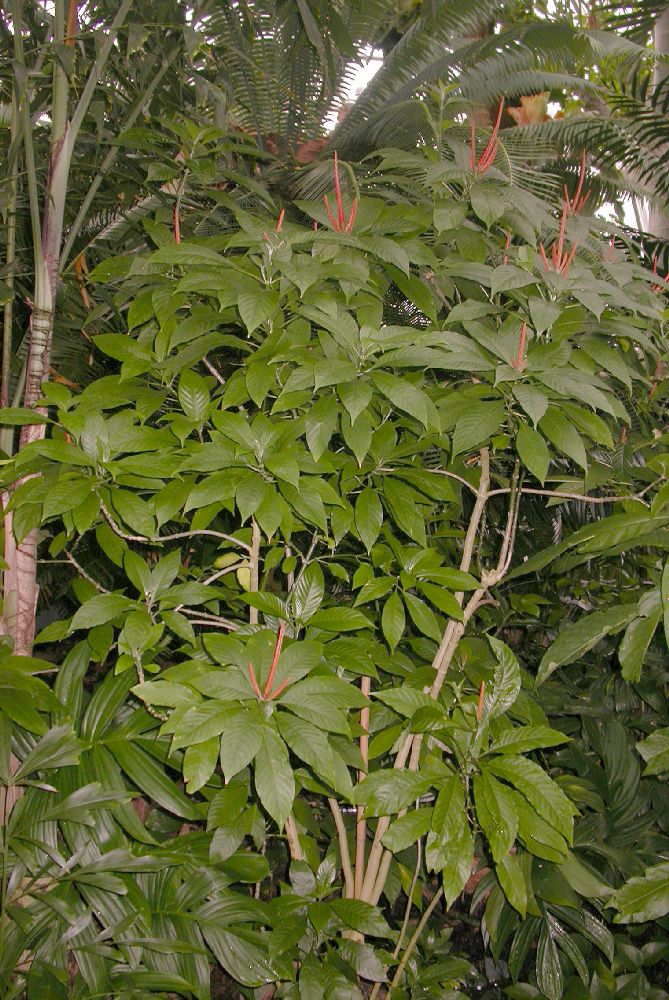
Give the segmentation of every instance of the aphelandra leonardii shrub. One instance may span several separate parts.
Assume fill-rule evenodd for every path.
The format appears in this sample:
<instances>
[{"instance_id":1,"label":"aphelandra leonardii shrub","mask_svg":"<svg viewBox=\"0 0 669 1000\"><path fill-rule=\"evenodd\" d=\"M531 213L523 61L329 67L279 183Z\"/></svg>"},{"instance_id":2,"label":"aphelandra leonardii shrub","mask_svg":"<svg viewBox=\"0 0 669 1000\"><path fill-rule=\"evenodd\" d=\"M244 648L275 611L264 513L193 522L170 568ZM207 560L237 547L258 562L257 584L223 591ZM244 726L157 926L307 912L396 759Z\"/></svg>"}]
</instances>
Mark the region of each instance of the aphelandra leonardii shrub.
<instances>
[{"instance_id":1,"label":"aphelandra leonardii shrub","mask_svg":"<svg viewBox=\"0 0 669 1000\"><path fill-rule=\"evenodd\" d=\"M25 788L4 823L0 977L7 997L209 996L209 962L219 963L241 994L291 998L466 997L487 984L472 920L510 997L666 996L629 957L634 946L610 921L660 919L667 907L644 908L624 879L667 888L662 778L641 779L635 740L668 721L662 667L669 574L662 569L669 531L663 399L663 289L621 241L609 241L604 224L578 213L575 195L556 208L514 189L481 154L470 168L464 148L450 162L387 150L360 178L361 191L331 204L300 202L273 216L229 200L234 227L217 237L190 236L187 214L176 231L169 211L147 226L153 248L99 264L91 279L108 286L109 329L93 339L113 371L78 394L55 382L43 387L51 431L3 468L19 540L37 523L51 540L48 555L72 565L77 611L47 627L37 641L69 649L52 688L37 677L50 663L7 657L3 663L2 780ZM662 754L662 733L641 744L644 757ZM659 923L649 967L666 946ZM621 711L610 691L615 683L629 701ZM11 778L10 747L22 766ZM6 419L40 419L16 410Z\"/></svg>"}]
</instances>

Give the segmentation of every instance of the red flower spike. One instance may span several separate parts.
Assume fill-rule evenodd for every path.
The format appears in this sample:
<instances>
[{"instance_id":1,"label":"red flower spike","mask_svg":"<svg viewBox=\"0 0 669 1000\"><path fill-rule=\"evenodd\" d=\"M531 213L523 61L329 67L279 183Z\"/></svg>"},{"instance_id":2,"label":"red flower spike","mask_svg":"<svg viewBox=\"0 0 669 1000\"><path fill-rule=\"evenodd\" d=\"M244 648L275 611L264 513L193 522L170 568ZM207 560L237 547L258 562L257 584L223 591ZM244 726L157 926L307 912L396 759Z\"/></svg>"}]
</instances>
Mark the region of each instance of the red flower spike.
<instances>
[{"instance_id":1,"label":"red flower spike","mask_svg":"<svg viewBox=\"0 0 669 1000\"><path fill-rule=\"evenodd\" d=\"M505 251L507 251L510 245L511 236L511 232L509 229L506 234L506 238L504 247ZM507 265L508 261L508 255L509 254L505 253L503 257L503 264Z\"/></svg>"},{"instance_id":2,"label":"red flower spike","mask_svg":"<svg viewBox=\"0 0 669 1000\"><path fill-rule=\"evenodd\" d=\"M339 231L338 223L333 216L330 209L328 197L326 194L324 197L324 202L328 218L331 224L333 229L337 232Z\"/></svg>"},{"instance_id":3,"label":"red flower spike","mask_svg":"<svg viewBox=\"0 0 669 1000\"><path fill-rule=\"evenodd\" d=\"M562 213L558 236L556 255L554 262L556 269L560 267L564 242L565 232L568 208L568 202L565 202Z\"/></svg>"},{"instance_id":4,"label":"red flower spike","mask_svg":"<svg viewBox=\"0 0 669 1000\"><path fill-rule=\"evenodd\" d=\"M279 214L275 228L275 230L278 234L282 229L283 220L285 215L285 209L282 208Z\"/></svg>"},{"instance_id":5,"label":"red flower spike","mask_svg":"<svg viewBox=\"0 0 669 1000\"><path fill-rule=\"evenodd\" d=\"M269 699L270 701L275 700L280 696L289 683L291 679L289 675L282 683L270 696Z\"/></svg>"},{"instance_id":6,"label":"red flower spike","mask_svg":"<svg viewBox=\"0 0 669 1000\"><path fill-rule=\"evenodd\" d=\"M497 154L498 148L498 135L505 99L501 98L499 104L497 115L490 137L478 161L476 161L475 144L475 126L473 121L470 127L470 169L476 174L485 174L493 164Z\"/></svg>"},{"instance_id":7,"label":"red flower spike","mask_svg":"<svg viewBox=\"0 0 669 1000\"><path fill-rule=\"evenodd\" d=\"M544 264L546 272L549 272L550 268L549 262L542 242L539 243L539 248Z\"/></svg>"},{"instance_id":8,"label":"red flower spike","mask_svg":"<svg viewBox=\"0 0 669 1000\"><path fill-rule=\"evenodd\" d=\"M564 257L561 267L561 272L565 274L568 273L571 264L575 255L578 245L578 243L575 243L572 248L569 254Z\"/></svg>"},{"instance_id":9,"label":"red flower spike","mask_svg":"<svg viewBox=\"0 0 669 1000\"><path fill-rule=\"evenodd\" d=\"M519 346L516 360L511 362L513 368L519 371L523 371L525 369L527 362L525 356L525 347L527 330L527 326L526 322L523 322L520 332Z\"/></svg>"},{"instance_id":10,"label":"red flower spike","mask_svg":"<svg viewBox=\"0 0 669 1000\"><path fill-rule=\"evenodd\" d=\"M337 151L334 151L334 181L336 205L338 215L339 231L343 230L345 223L345 217L344 213L339 180Z\"/></svg>"},{"instance_id":11,"label":"red flower spike","mask_svg":"<svg viewBox=\"0 0 669 1000\"><path fill-rule=\"evenodd\" d=\"M176 203L173 210L173 227L174 239L177 244L181 242L180 228L179 211L179 207Z\"/></svg>"},{"instance_id":12,"label":"red flower spike","mask_svg":"<svg viewBox=\"0 0 669 1000\"><path fill-rule=\"evenodd\" d=\"M346 227L346 232L350 235L357 216L358 204L358 200L356 196L353 200L352 206L348 221Z\"/></svg>"},{"instance_id":13,"label":"red flower spike","mask_svg":"<svg viewBox=\"0 0 669 1000\"><path fill-rule=\"evenodd\" d=\"M258 699L263 700L261 691L257 682L253 666L249 660L248 665L248 673L252 688Z\"/></svg>"},{"instance_id":14,"label":"red flower spike","mask_svg":"<svg viewBox=\"0 0 669 1000\"><path fill-rule=\"evenodd\" d=\"M271 690L282 646L285 629L285 625L281 623L278 629L275 647L272 661L270 669L264 691L264 698L267 699Z\"/></svg>"},{"instance_id":15,"label":"red flower spike","mask_svg":"<svg viewBox=\"0 0 669 1000\"><path fill-rule=\"evenodd\" d=\"M483 710L484 698L485 694L486 682L482 681L480 686L477 709L477 718L478 722L482 722Z\"/></svg>"},{"instance_id":16,"label":"red flower spike","mask_svg":"<svg viewBox=\"0 0 669 1000\"><path fill-rule=\"evenodd\" d=\"M354 197L348 219L347 221L344 210L338 171L338 163L337 154L335 151L334 156L334 171L335 205L337 214L336 219L330 208L328 195L324 195L324 203L329 221L334 231L339 233L344 232L350 235L357 215L358 203L358 199Z\"/></svg>"}]
</instances>

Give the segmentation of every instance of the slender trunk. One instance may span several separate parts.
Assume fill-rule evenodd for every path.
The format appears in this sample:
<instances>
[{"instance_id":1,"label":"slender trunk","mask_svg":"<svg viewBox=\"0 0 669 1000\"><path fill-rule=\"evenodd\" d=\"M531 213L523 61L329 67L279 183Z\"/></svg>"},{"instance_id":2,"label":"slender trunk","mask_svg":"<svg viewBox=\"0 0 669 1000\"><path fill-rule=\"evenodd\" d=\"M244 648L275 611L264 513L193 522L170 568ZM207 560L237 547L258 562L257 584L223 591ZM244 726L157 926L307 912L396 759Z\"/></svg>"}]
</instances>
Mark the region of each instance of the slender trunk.
<instances>
[{"instance_id":1,"label":"slender trunk","mask_svg":"<svg viewBox=\"0 0 669 1000\"><path fill-rule=\"evenodd\" d=\"M51 145L48 174L43 206L40 244L34 252L35 270L34 297L32 304L24 399L24 406L33 406L40 397L42 383L47 379L49 370L60 251L71 154L67 121L69 90L67 76L59 61L54 59ZM10 517L5 519L5 560L9 568L5 573L5 629L12 638L15 654L28 655L31 651L35 633L35 615L38 592L36 574L37 530L32 530L18 546L13 538ZM19 436L19 449L45 436L45 424L23 426ZM55 41L65 42L65 12L62 0L55 5Z\"/></svg>"},{"instance_id":2,"label":"slender trunk","mask_svg":"<svg viewBox=\"0 0 669 1000\"><path fill-rule=\"evenodd\" d=\"M3 327L2 356L0 382L0 409L9 406L11 389L12 331L13 324L15 255L16 237L16 213L18 189L18 164L14 162L9 189L6 223L5 280L10 292L3 310ZM13 89L12 111L10 130L10 142L12 146L16 141L19 125L16 88ZM7 454L11 452L13 437L12 428L1 428L0 433L0 450Z\"/></svg>"},{"instance_id":3,"label":"slender trunk","mask_svg":"<svg viewBox=\"0 0 669 1000\"><path fill-rule=\"evenodd\" d=\"M70 118L70 88L66 71L58 58L53 58L51 116L51 138L48 171L41 214L38 195L29 106L29 92L26 87L21 95L20 119L22 123L34 253L34 292L31 307L30 332L25 378L24 405L31 407L39 400L43 383L49 374L60 259L70 167L74 144L120 27L132 5L132 0L124 0L120 4ZM11 516L4 515L4 602L0 631L11 637L16 654L29 654L34 640L38 587L36 575L37 531L32 531L18 546L13 536ZM77 0L55 0L53 42L72 47L77 26ZM13 0L13 21L16 63L26 69L23 46L23 29L20 0ZM20 448L44 437L46 425L29 425L22 428L19 437ZM3 514L9 498L5 492L1 498Z\"/></svg>"},{"instance_id":4,"label":"slender trunk","mask_svg":"<svg viewBox=\"0 0 669 1000\"><path fill-rule=\"evenodd\" d=\"M648 208L647 229L652 235L669 242L669 214L666 205L661 207L652 205ZM656 56L669 56L669 8L667 6L655 23L654 34L654 49ZM669 74L669 68L665 64L656 59L653 75L653 81L655 89L664 82Z\"/></svg>"}]
</instances>

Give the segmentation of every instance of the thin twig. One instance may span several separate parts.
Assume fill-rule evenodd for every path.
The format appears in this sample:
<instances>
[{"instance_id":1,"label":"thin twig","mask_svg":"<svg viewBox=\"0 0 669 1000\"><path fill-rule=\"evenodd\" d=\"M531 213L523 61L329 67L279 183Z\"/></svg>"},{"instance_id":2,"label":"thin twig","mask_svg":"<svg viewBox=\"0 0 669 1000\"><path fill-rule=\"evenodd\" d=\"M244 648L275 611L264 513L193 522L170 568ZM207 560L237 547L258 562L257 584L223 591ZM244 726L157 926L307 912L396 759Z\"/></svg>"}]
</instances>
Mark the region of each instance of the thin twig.
<instances>
[{"instance_id":1,"label":"thin twig","mask_svg":"<svg viewBox=\"0 0 669 1000\"><path fill-rule=\"evenodd\" d=\"M103 501L98 495L101 511L105 519L112 530L117 536L127 541L137 542L143 544L163 544L168 541L199 536L212 537L227 541L251 553L251 546L228 534L210 529L196 529L160 536L151 536L128 534L116 522Z\"/></svg>"},{"instance_id":2,"label":"thin twig","mask_svg":"<svg viewBox=\"0 0 669 1000\"><path fill-rule=\"evenodd\" d=\"M77 561L69 551L63 550L66 559L75 569L80 576L88 582L99 592L105 594L111 593L111 591L106 588L92 577L87 572Z\"/></svg>"},{"instance_id":3,"label":"thin twig","mask_svg":"<svg viewBox=\"0 0 669 1000\"><path fill-rule=\"evenodd\" d=\"M221 385L225 386L226 381L215 366L211 363L207 357L202 358L202 362L207 369Z\"/></svg>"},{"instance_id":4,"label":"thin twig","mask_svg":"<svg viewBox=\"0 0 669 1000\"><path fill-rule=\"evenodd\" d=\"M203 585L209 585L211 584L221 577L244 566L244 562L239 562L218 571L202 581Z\"/></svg>"},{"instance_id":5,"label":"thin twig","mask_svg":"<svg viewBox=\"0 0 669 1000\"><path fill-rule=\"evenodd\" d=\"M662 480L658 479L638 493L627 495L613 495L601 497L563 491L554 491L523 487L520 491L522 494L542 496L551 498L583 501L595 504L604 504L637 501L641 501L645 495ZM489 497L511 493L511 487L494 489L488 493Z\"/></svg>"}]
</instances>

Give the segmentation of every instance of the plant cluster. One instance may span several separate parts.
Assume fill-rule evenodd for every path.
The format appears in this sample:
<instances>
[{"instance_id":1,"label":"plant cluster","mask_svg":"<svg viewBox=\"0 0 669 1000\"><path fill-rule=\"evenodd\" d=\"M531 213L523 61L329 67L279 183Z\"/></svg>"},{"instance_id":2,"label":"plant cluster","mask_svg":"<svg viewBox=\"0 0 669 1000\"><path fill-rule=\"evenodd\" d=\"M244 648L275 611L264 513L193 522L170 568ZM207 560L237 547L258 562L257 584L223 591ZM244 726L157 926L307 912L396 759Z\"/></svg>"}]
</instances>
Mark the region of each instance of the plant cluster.
<instances>
[{"instance_id":1,"label":"plant cluster","mask_svg":"<svg viewBox=\"0 0 669 1000\"><path fill-rule=\"evenodd\" d=\"M237 196L225 198L228 227L217 235L198 235L199 216L166 204L146 225L147 249L104 261L89 275L107 303L108 326L93 339L110 372L79 393L58 382L45 383L37 410L7 408L6 424L47 425L47 438L29 443L1 467L16 544L39 527L44 555L72 566L75 607L36 636L49 660L3 652L0 720L1 837L0 980L4 997L210 997L210 963L218 963L242 995L304 999L496 996L497 984L512 998L667 997L655 972L667 964L669 714L665 695L669 521L664 391L657 377L667 353L663 291L621 237L582 212L581 183L561 210L512 186L495 164L496 131L479 159L455 137L447 156L385 149L343 188L335 171L336 216L325 199L279 205L239 174ZM548 267L542 246L553 243L560 266Z\"/></svg>"}]
</instances>

